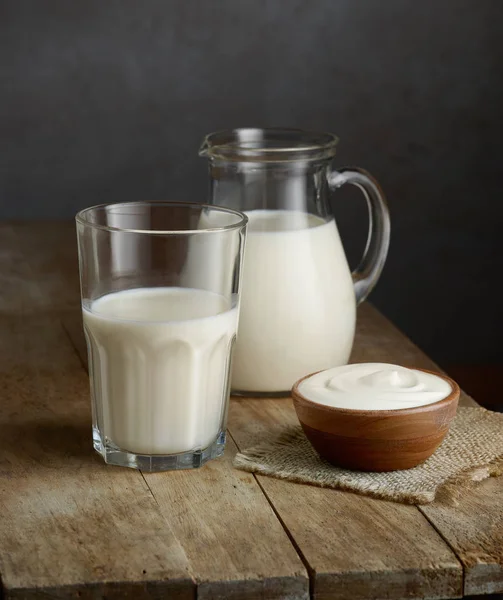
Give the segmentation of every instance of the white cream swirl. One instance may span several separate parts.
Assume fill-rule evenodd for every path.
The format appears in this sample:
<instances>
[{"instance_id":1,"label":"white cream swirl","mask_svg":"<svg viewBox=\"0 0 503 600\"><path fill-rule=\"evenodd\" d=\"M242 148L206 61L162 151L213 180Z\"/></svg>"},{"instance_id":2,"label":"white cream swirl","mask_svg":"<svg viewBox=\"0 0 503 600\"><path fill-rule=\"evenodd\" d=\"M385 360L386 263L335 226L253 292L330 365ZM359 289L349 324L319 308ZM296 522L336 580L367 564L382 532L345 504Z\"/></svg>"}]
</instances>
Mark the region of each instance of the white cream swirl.
<instances>
[{"instance_id":1,"label":"white cream swirl","mask_svg":"<svg viewBox=\"0 0 503 600\"><path fill-rule=\"evenodd\" d=\"M324 405L355 410L391 410L416 407L431 404L448 396L453 391L448 382L441 377L421 371L386 363L361 363L337 367L320 372L302 381L298 388L300 394L310 400Z\"/></svg>"}]
</instances>

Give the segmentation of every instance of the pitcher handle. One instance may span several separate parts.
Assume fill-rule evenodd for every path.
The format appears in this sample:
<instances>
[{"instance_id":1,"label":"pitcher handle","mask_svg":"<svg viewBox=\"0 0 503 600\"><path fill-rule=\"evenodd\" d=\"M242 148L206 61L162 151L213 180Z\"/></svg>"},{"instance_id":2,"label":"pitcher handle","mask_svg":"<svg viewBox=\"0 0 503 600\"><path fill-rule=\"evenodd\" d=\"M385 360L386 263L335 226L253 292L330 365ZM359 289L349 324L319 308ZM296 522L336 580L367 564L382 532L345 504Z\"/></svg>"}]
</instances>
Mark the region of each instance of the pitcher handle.
<instances>
[{"instance_id":1,"label":"pitcher handle","mask_svg":"<svg viewBox=\"0 0 503 600\"><path fill-rule=\"evenodd\" d=\"M385 263L389 247L390 233L390 220L388 208L384 193L375 179L365 170L356 168L344 168L336 171L332 171L329 177L329 184L332 189L337 189L347 183L354 185L362 191L366 199L369 213L369 226L366 246L360 263L352 274L357 305L361 303L368 295L377 283Z\"/></svg>"}]
</instances>

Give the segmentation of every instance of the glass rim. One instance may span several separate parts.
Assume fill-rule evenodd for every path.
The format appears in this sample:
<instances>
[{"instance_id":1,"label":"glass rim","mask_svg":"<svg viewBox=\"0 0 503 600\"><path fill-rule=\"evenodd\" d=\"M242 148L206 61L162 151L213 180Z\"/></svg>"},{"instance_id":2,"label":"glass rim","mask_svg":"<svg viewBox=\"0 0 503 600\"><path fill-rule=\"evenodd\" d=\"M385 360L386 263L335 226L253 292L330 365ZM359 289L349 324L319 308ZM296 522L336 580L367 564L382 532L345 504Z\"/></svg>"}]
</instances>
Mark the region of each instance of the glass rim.
<instances>
[{"instance_id":1,"label":"glass rim","mask_svg":"<svg viewBox=\"0 0 503 600\"><path fill-rule=\"evenodd\" d=\"M296 128L266 127L260 128L246 127L244 128L228 129L215 131L206 135L200 148L199 155L214 158L219 158L231 160L260 162L277 161L313 160L334 157L339 139L334 133ZM278 146L267 144L272 141L281 142Z\"/></svg>"},{"instance_id":2,"label":"glass rim","mask_svg":"<svg viewBox=\"0 0 503 600\"><path fill-rule=\"evenodd\" d=\"M203 203L188 202L150 201L134 201L130 202L104 203L88 207L79 211L75 216L75 220L78 224L98 230L113 232L129 233L147 235L188 235L236 230L244 227L248 223L248 219L247 215L239 211L225 207ZM233 224L197 229L159 230L147 229L125 228L94 223L86 219L86 214L99 209L105 209L108 207L113 207L126 206L130 207L136 206L164 207L177 207L191 209L199 208L202 209L210 209L217 212L235 215L239 220Z\"/></svg>"}]
</instances>

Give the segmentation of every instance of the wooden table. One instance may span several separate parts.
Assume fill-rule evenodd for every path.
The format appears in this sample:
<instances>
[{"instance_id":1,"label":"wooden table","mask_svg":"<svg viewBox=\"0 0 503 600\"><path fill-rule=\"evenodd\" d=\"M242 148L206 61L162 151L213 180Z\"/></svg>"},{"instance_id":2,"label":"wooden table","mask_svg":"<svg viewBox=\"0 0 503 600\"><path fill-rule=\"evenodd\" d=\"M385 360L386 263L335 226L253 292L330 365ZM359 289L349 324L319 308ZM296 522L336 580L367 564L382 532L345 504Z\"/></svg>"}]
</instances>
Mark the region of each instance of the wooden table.
<instances>
[{"instance_id":1,"label":"wooden table","mask_svg":"<svg viewBox=\"0 0 503 600\"><path fill-rule=\"evenodd\" d=\"M211 462L200 470L150 474L105 465L91 449L90 414L85 349L81 330L74 227L71 223L0 224L0 572L5 598L138 598L291 598L345 599L452 598L503 591L503 477L485 481L454 503L416 507L385 502L348 493L300 485L234 470L230 462L237 450L258 442L262 433L296 421L290 399L232 399L229 420L229 440L225 457ZM368 303L360 309L354 361L391 361L434 369L433 363ZM462 403L473 403L465 394Z\"/></svg>"}]
</instances>

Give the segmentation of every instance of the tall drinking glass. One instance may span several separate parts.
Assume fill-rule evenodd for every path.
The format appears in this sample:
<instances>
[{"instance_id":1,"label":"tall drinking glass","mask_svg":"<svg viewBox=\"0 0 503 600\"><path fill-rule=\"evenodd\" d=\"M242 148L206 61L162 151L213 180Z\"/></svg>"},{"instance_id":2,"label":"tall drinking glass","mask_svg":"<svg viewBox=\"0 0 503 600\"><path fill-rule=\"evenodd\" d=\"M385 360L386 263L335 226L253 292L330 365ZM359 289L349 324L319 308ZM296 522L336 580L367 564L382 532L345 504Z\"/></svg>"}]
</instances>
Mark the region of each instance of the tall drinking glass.
<instances>
[{"instance_id":1,"label":"tall drinking glass","mask_svg":"<svg viewBox=\"0 0 503 600\"><path fill-rule=\"evenodd\" d=\"M198 467L223 453L230 384L231 353L237 332L241 270L247 218L237 211L207 205L141 202L101 205L83 210L76 216L84 330L88 348L94 447L107 463L153 471Z\"/></svg>"}]
</instances>

